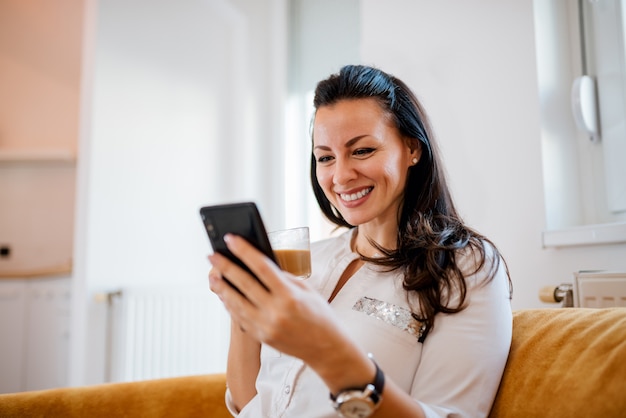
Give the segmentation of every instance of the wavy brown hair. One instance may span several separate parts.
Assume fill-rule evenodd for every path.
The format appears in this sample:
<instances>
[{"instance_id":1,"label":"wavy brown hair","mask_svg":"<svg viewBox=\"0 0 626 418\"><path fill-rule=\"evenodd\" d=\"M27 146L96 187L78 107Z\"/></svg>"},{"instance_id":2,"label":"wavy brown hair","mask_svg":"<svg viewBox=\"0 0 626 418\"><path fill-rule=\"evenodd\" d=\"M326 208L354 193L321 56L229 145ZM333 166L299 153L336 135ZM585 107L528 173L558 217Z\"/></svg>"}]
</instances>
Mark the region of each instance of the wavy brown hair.
<instances>
[{"instance_id":1,"label":"wavy brown hair","mask_svg":"<svg viewBox=\"0 0 626 418\"><path fill-rule=\"evenodd\" d=\"M465 225L455 208L447 183L439 154L426 113L417 98L404 82L393 76L373 67L348 65L326 79L319 82L315 91L314 106L316 110L346 100L373 98L391 118L402 136L421 148L422 152L418 163L410 168L404 192L404 198L399 215L399 227L397 237L397 248L393 250L383 248L372 242L384 256L376 259L362 256L364 260L386 267L390 270L402 269L404 273L403 285L407 292L415 292L420 306L413 313L414 318L425 323L427 330L432 329L436 313L457 313L464 309L467 292L466 275L471 275L486 267L488 272L486 280L492 281L502 260L508 277L508 269L496 246L487 238ZM316 159L312 154L310 172L314 194L323 213L330 221L340 227L352 227L330 203L318 182L316 172ZM478 261L474 271L463 272L457 262L458 253L469 250ZM458 303L451 304L450 297L456 294L460 295ZM485 244L492 246L492 257L486 254Z\"/></svg>"}]
</instances>

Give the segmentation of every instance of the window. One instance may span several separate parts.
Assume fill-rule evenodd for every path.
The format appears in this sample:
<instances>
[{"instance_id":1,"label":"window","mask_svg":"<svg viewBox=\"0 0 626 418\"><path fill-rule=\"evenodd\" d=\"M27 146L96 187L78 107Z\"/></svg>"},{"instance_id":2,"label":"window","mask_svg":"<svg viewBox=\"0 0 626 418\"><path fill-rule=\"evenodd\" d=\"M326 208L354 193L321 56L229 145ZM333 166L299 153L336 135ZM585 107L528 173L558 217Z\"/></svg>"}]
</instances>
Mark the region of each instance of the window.
<instances>
[{"instance_id":1,"label":"window","mask_svg":"<svg viewBox=\"0 0 626 418\"><path fill-rule=\"evenodd\" d=\"M574 2L567 0L535 0L537 62L542 128L543 163L546 207L546 230L543 237L545 246L558 246L626 242L626 99L626 81L623 16L626 6L623 0L581 0ZM600 141L590 141L588 135L577 129L574 121L571 102L571 90L575 79L584 74L590 75L595 80L599 115Z\"/></svg>"}]
</instances>

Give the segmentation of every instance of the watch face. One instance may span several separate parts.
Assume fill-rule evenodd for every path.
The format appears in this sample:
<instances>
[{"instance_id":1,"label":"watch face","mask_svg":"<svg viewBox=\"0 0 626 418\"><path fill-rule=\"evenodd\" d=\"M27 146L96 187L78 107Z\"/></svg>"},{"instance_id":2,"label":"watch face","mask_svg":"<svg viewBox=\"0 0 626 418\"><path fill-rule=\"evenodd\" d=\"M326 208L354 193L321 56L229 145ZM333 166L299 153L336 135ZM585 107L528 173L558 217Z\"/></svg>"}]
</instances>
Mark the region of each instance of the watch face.
<instances>
[{"instance_id":1,"label":"watch face","mask_svg":"<svg viewBox=\"0 0 626 418\"><path fill-rule=\"evenodd\" d=\"M344 402L340 405L338 409L342 416L346 418L367 418L372 414L374 409L372 403L369 399L361 399L353 398Z\"/></svg>"}]
</instances>

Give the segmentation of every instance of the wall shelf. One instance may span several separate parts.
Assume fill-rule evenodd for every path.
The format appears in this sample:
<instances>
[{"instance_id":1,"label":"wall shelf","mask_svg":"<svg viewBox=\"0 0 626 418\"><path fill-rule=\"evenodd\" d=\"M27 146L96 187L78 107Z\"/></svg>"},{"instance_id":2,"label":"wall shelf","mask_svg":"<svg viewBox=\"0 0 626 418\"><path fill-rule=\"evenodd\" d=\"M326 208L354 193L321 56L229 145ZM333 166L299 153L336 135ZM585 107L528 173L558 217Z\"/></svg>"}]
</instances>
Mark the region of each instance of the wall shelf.
<instances>
[{"instance_id":1,"label":"wall shelf","mask_svg":"<svg viewBox=\"0 0 626 418\"><path fill-rule=\"evenodd\" d=\"M67 263L46 267L34 268L9 271L4 271L0 270L0 279L13 279L36 278L40 278L71 275L72 271L72 262L68 261Z\"/></svg>"},{"instance_id":2,"label":"wall shelf","mask_svg":"<svg viewBox=\"0 0 626 418\"><path fill-rule=\"evenodd\" d=\"M76 163L76 154L73 150L67 149L16 149L14 150L6 149L4 150L0 150L0 163L45 162L55 162Z\"/></svg>"}]
</instances>

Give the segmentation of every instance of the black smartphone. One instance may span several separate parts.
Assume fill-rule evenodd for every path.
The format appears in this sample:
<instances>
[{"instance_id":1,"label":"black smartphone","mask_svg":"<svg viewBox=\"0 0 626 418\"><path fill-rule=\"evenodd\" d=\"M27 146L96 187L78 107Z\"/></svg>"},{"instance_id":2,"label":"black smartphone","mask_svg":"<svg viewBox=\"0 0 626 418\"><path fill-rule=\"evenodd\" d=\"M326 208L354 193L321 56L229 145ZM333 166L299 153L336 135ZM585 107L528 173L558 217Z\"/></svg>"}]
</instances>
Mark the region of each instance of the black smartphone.
<instances>
[{"instance_id":1,"label":"black smartphone","mask_svg":"<svg viewBox=\"0 0 626 418\"><path fill-rule=\"evenodd\" d=\"M240 260L229 251L224 240L224 235L230 233L238 235L243 237L263 253L275 262L276 260L261 217L255 202L243 202L239 203L209 206L202 207L200 210L200 215L212 247L214 252L217 252L225 256L254 276L250 269Z\"/></svg>"}]
</instances>

